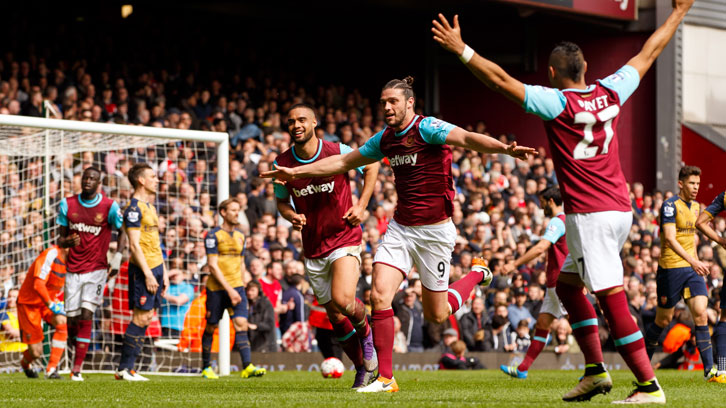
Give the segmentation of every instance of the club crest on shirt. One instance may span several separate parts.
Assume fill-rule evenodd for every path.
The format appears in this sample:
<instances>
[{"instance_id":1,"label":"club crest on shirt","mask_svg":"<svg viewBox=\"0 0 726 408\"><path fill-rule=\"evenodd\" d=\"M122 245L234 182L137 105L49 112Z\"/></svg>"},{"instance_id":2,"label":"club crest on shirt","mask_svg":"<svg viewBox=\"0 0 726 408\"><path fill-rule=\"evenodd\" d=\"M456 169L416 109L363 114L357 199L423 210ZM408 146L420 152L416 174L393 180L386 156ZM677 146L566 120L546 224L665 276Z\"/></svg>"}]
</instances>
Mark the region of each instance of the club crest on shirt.
<instances>
[{"instance_id":1,"label":"club crest on shirt","mask_svg":"<svg viewBox=\"0 0 726 408\"><path fill-rule=\"evenodd\" d=\"M76 219L78 218L78 214L74 212L74 213L71 214L71 219Z\"/></svg>"},{"instance_id":2,"label":"club crest on shirt","mask_svg":"<svg viewBox=\"0 0 726 408\"><path fill-rule=\"evenodd\" d=\"M98 213L95 215L94 222L99 223L101 223L102 222L104 217L103 216L101 213Z\"/></svg>"},{"instance_id":3,"label":"club crest on shirt","mask_svg":"<svg viewBox=\"0 0 726 408\"><path fill-rule=\"evenodd\" d=\"M140 305L142 305L142 306L146 303L147 297L145 296L141 296L139 300Z\"/></svg>"},{"instance_id":4,"label":"club crest on shirt","mask_svg":"<svg viewBox=\"0 0 726 408\"><path fill-rule=\"evenodd\" d=\"M411 134L407 136L403 144L405 145L403 146L409 147L413 146L415 142L415 138L413 134Z\"/></svg>"}]
</instances>

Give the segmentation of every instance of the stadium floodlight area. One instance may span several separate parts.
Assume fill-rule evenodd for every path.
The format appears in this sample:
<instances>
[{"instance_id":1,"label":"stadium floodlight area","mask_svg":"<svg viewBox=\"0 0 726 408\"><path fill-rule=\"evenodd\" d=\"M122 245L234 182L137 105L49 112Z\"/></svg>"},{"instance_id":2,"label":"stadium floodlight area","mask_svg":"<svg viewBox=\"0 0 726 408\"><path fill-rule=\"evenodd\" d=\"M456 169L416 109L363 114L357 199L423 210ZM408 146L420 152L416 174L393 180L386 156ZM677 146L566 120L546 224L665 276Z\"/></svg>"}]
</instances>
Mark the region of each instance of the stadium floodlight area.
<instances>
[{"instance_id":1,"label":"stadium floodlight area","mask_svg":"<svg viewBox=\"0 0 726 408\"><path fill-rule=\"evenodd\" d=\"M6 298L10 291L20 287L30 265L42 250L55 243L60 234L56 219L59 203L63 197L81 193L80 172L92 165L103 172L102 193L116 201L123 209L131 198L132 188L125 174L135 162L148 162L159 174L159 189L155 200L168 270L179 269L194 289L196 300L201 295L206 258L202 233L217 225L216 203L228 197L229 189L229 139L226 133L100 123L4 115L0 115L0 181L4 181L0 188L0 238L0 299ZM197 373L201 371L199 353L204 316L199 308L204 303L198 299L185 314L171 306L161 308L147 332L146 346L137 360L137 371L158 373ZM105 290L104 305L97 310L94 319L92 342L83 367L86 372L109 372L117 367L123 341L123 335L132 313L120 305L127 294L127 271L123 265L120 274L110 279ZM219 346L218 363L220 375L228 375L230 370L230 347L229 318L226 312L219 326ZM9 338L0 333L0 372L19 371L20 352L1 352L13 348ZM180 314L186 320L183 332L162 335L162 326L178 325ZM12 301L0 305L0 316L12 316L15 312ZM69 349L58 367L63 371L70 369L72 353ZM45 350L48 352L52 328L46 324ZM46 365L48 353L36 363ZM125 250L124 264L129 256Z\"/></svg>"}]
</instances>

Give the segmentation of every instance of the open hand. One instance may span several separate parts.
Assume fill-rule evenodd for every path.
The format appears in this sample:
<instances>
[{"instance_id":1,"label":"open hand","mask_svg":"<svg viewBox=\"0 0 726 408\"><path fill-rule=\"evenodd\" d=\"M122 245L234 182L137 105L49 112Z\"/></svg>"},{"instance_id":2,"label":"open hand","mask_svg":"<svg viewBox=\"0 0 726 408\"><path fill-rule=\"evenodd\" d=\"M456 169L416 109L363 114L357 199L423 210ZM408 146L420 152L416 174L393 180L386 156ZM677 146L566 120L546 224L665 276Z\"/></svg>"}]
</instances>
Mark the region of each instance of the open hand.
<instances>
[{"instance_id":1,"label":"open hand","mask_svg":"<svg viewBox=\"0 0 726 408\"><path fill-rule=\"evenodd\" d=\"M453 19L453 28L443 14L439 13L438 16L440 21L434 20L432 22L433 26L431 30L434 35L434 40L440 44L445 49L457 55L461 55L465 48L465 44L461 36L461 32L458 20L458 15L455 15Z\"/></svg>"},{"instance_id":2,"label":"open hand","mask_svg":"<svg viewBox=\"0 0 726 408\"><path fill-rule=\"evenodd\" d=\"M294 180L294 172L292 168L285 167L277 165L274 165L275 169L266 172L262 172L259 177L266 178L274 178L286 182Z\"/></svg>"},{"instance_id":3,"label":"open hand","mask_svg":"<svg viewBox=\"0 0 726 408\"><path fill-rule=\"evenodd\" d=\"M529 154L536 156L539 154L534 148L522 146L518 146L516 142L511 143L513 144L508 145L506 150L506 154L521 160L526 160Z\"/></svg>"}]
</instances>

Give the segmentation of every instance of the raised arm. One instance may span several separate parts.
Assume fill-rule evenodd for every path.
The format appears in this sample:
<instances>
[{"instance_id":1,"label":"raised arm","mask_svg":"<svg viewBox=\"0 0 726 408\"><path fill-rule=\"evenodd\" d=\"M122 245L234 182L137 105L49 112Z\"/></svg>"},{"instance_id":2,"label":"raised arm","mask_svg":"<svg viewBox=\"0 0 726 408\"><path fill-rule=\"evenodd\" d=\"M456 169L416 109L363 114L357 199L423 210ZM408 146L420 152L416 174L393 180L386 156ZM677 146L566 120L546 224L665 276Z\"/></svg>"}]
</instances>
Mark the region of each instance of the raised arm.
<instances>
[{"instance_id":1,"label":"raised arm","mask_svg":"<svg viewBox=\"0 0 726 408\"><path fill-rule=\"evenodd\" d=\"M434 20L432 30L434 40L438 42L443 48L457 55L467 67L476 77L493 90L500 93L520 106L523 105L525 98L525 85L509 75L499 66L493 62L486 59L479 55L464 43L461 35L461 31L457 14L453 19L453 28L442 14L438 14L440 21Z\"/></svg>"},{"instance_id":2,"label":"raised arm","mask_svg":"<svg viewBox=\"0 0 726 408\"><path fill-rule=\"evenodd\" d=\"M635 68L639 73L641 78L643 77L660 54L672 38L678 27L695 0L673 0L674 8L671 14L666 20L649 38L644 45L642 49L636 56L629 60L627 64Z\"/></svg>"},{"instance_id":3,"label":"raised arm","mask_svg":"<svg viewBox=\"0 0 726 408\"><path fill-rule=\"evenodd\" d=\"M527 252L517 259L508 263L504 265L503 271L506 273L509 273L522 266L527 264L540 256L548 250L552 244L548 240L544 239L540 239L536 244L527 250Z\"/></svg>"},{"instance_id":4,"label":"raised arm","mask_svg":"<svg viewBox=\"0 0 726 408\"><path fill-rule=\"evenodd\" d=\"M281 166L276 166L277 169L261 173L261 177L266 178L274 178L284 181L289 181L300 178L323 177L342 173L354 168L366 165L377 161L378 160L367 158L360 154L359 150L342 155L331 156L315 162L294 168L289 168Z\"/></svg>"}]
</instances>

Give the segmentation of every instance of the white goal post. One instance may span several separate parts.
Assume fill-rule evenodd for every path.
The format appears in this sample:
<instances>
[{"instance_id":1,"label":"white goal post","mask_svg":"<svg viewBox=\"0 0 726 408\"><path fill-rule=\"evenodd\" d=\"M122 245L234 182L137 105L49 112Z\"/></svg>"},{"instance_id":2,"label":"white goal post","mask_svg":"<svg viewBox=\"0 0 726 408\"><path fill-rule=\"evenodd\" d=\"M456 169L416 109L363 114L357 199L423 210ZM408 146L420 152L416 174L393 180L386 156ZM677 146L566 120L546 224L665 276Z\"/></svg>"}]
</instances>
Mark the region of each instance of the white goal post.
<instances>
[{"instance_id":1,"label":"white goal post","mask_svg":"<svg viewBox=\"0 0 726 408\"><path fill-rule=\"evenodd\" d=\"M218 203L229 197L229 137L228 133L102 123L6 115L0 114L0 155L6 159L16 157L32 158L38 162L43 159L42 179L36 183L42 184L44 204L42 212L46 213L44 220L47 224L56 211L51 208L50 180L51 166L59 156L89 152L106 152L120 149L145 148L151 146L160 146L174 142L212 142L216 144L216 197ZM220 375L230 375L230 348L229 317L226 311L219 325L219 346L218 362ZM44 246L48 247L50 234L47 228L44 232ZM26 163L21 161L27 159L18 159L18 163Z\"/></svg>"}]
</instances>

